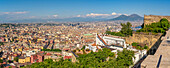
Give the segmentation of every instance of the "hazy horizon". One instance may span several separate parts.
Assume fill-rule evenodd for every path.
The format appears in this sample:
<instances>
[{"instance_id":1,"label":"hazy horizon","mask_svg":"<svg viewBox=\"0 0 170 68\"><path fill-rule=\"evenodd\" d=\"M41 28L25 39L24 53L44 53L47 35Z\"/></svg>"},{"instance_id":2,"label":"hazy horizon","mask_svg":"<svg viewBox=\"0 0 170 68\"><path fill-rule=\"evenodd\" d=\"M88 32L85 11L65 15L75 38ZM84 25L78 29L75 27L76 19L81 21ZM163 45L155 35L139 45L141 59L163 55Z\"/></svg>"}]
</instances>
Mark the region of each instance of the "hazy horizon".
<instances>
[{"instance_id":1,"label":"hazy horizon","mask_svg":"<svg viewBox=\"0 0 170 68\"><path fill-rule=\"evenodd\" d=\"M121 15L126 15L137 14L143 17L143 15L166 15L166 16L170 15L169 13L170 9L167 7L170 2L170 1L166 0L1 0L0 3L0 10L1 8L0 15L0 22L17 21L22 20L26 20L30 19L34 20L41 19L62 19L79 17L80 18L86 18L105 19L109 19L117 17Z\"/></svg>"}]
</instances>

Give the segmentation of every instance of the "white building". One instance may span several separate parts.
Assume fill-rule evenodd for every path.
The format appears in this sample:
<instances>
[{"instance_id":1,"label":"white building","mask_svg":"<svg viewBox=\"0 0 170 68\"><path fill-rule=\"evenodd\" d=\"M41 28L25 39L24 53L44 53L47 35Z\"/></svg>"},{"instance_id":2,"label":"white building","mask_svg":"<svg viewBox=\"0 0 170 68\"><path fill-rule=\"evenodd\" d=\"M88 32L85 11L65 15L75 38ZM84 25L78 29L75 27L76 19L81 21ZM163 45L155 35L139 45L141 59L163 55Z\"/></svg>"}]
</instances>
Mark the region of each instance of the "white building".
<instances>
[{"instance_id":1,"label":"white building","mask_svg":"<svg viewBox=\"0 0 170 68\"><path fill-rule=\"evenodd\" d=\"M21 52L26 54L26 56L32 57L30 56L36 54L36 51L32 50L26 50L28 51L23 51Z\"/></svg>"},{"instance_id":2,"label":"white building","mask_svg":"<svg viewBox=\"0 0 170 68\"><path fill-rule=\"evenodd\" d=\"M94 43L92 44L87 44L89 45L84 48L87 49L94 51L92 52L95 52L99 49L103 49L99 46L98 46Z\"/></svg>"},{"instance_id":3,"label":"white building","mask_svg":"<svg viewBox=\"0 0 170 68\"><path fill-rule=\"evenodd\" d=\"M142 56L147 56L147 50L139 50L132 48L132 46L127 47L127 44L126 44L124 39L117 37L113 37L102 35L100 35L96 34L96 42L91 44L87 44L89 45L85 47L85 49L89 49L94 52L95 52L99 49L102 49L104 47L111 49L111 52L114 52L116 55L118 52L119 51L123 51L124 48L128 50L131 50L135 52L135 56L134 54L135 57L133 59L134 64L135 64L142 58L144 57ZM116 56L117 58L117 55Z\"/></svg>"},{"instance_id":4,"label":"white building","mask_svg":"<svg viewBox=\"0 0 170 68\"><path fill-rule=\"evenodd\" d=\"M124 39L120 38L113 37L102 35L100 35L96 34L96 45L107 46L114 45L118 45L124 48L126 48L126 44Z\"/></svg>"},{"instance_id":5,"label":"white building","mask_svg":"<svg viewBox=\"0 0 170 68\"><path fill-rule=\"evenodd\" d=\"M62 57L67 56L72 56L72 53L70 52L62 51Z\"/></svg>"},{"instance_id":6,"label":"white building","mask_svg":"<svg viewBox=\"0 0 170 68\"><path fill-rule=\"evenodd\" d=\"M100 35L96 34L96 42L91 44L88 44L88 47L87 45L85 49L89 49L93 51L94 52L98 51L96 50L103 48L101 47L106 47L112 49L112 52L118 53L116 52L121 51L124 49L122 48L126 48L126 44L124 39L120 38L113 37L102 35Z\"/></svg>"},{"instance_id":7,"label":"white building","mask_svg":"<svg viewBox=\"0 0 170 68\"><path fill-rule=\"evenodd\" d=\"M132 46L128 47L127 46L127 50L131 50L134 51L134 56L133 61L135 65L139 60L145 56L147 56L147 50L145 49L143 50L139 50L132 48Z\"/></svg>"}]
</instances>

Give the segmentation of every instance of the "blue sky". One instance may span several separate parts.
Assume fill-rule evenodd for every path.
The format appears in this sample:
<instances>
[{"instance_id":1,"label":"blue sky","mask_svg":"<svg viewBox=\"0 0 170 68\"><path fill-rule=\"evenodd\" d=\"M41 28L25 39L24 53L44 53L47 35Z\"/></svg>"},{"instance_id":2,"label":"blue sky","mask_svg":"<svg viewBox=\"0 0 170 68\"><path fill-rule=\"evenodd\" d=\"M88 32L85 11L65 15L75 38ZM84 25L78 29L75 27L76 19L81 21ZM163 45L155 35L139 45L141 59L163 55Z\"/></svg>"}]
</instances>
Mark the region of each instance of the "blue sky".
<instances>
[{"instance_id":1,"label":"blue sky","mask_svg":"<svg viewBox=\"0 0 170 68\"><path fill-rule=\"evenodd\" d=\"M170 15L170 8L169 3L170 5L170 0L0 0L0 15L2 15L6 14L6 16L19 16L27 18L46 17L52 17L61 18L70 17L74 17L79 16L77 17L94 16L103 16L101 15L107 16L112 15L112 12L114 16L115 15L128 14L126 15L133 14L138 14L141 16L145 15L143 14L150 15L150 14L157 15Z\"/></svg>"}]
</instances>

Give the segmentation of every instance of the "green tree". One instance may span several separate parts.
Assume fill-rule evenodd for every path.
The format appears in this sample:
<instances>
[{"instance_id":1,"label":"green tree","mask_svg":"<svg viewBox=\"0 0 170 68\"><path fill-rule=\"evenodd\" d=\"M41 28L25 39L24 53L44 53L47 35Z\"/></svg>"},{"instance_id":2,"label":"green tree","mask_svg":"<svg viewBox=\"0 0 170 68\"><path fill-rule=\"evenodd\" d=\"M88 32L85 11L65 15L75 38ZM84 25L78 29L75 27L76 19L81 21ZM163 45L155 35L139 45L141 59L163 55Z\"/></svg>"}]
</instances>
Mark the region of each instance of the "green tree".
<instances>
[{"instance_id":1,"label":"green tree","mask_svg":"<svg viewBox=\"0 0 170 68\"><path fill-rule=\"evenodd\" d=\"M129 50L125 50L125 48L122 52L118 52L118 57L116 58L117 62L117 65L124 67L128 67L133 64L133 60L132 59L134 56L134 52Z\"/></svg>"},{"instance_id":2,"label":"green tree","mask_svg":"<svg viewBox=\"0 0 170 68\"><path fill-rule=\"evenodd\" d=\"M125 35L120 32L116 32L106 31L106 34L108 34L112 35L125 37Z\"/></svg>"},{"instance_id":3,"label":"green tree","mask_svg":"<svg viewBox=\"0 0 170 68\"><path fill-rule=\"evenodd\" d=\"M140 43L133 42L132 45L132 46L136 46Z\"/></svg>"},{"instance_id":4,"label":"green tree","mask_svg":"<svg viewBox=\"0 0 170 68\"><path fill-rule=\"evenodd\" d=\"M19 58L17 57L16 57L14 59L17 63Z\"/></svg>"},{"instance_id":5,"label":"green tree","mask_svg":"<svg viewBox=\"0 0 170 68\"><path fill-rule=\"evenodd\" d=\"M80 49L83 50L85 49L85 45Z\"/></svg>"},{"instance_id":6,"label":"green tree","mask_svg":"<svg viewBox=\"0 0 170 68\"><path fill-rule=\"evenodd\" d=\"M78 59L77 57L78 62L74 63L72 63L69 59L63 60L63 57L60 61L56 62L52 61L51 59L47 59L42 62L38 63L33 63L32 65L28 65L22 68L120 68L120 67L124 68L129 66L133 64L132 62L132 58L134 54L132 51L124 50L122 51L124 52L119 52L118 55L118 59L109 59L107 62L106 59L107 57L114 57L113 55L115 54L113 53L112 53L110 49L104 48L103 49L98 51L99 52L93 52L86 54L79 55ZM119 65L121 66L118 66Z\"/></svg>"},{"instance_id":7,"label":"green tree","mask_svg":"<svg viewBox=\"0 0 170 68\"><path fill-rule=\"evenodd\" d=\"M160 22L153 23L149 25L145 25L145 27L139 30L136 31L138 32L147 32L160 33L164 33L169 27L170 29L170 22L165 18L164 18L159 21Z\"/></svg>"},{"instance_id":8,"label":"green tree","mask_svg":"<svg viewBox=\"0 0 170 68\"><path fill-rule=\"evenodd\" d=\"M4 43L2 42L0 42L0 45L4 45Z\"/></svg>"},{"instance_id":9,"label":"green tree","mask_svg":"<svg viewBox=\"0 0 170 68\"><path fill-rule=\"evenodd\" d=\"M147 47L145 44L144 49L148 49L148 45Z\"/></svg>"},{"instance_id":10,"label":"green tree","mask_svg":"<svg viewBox=\"0 0 170 68\"><path fill-rule=\"evenodd\" d=\"M4 60L0 59L0 63L3 63L3 61Z\"/></svg>"},{"instance_id":11,"label":"green tree","mask_svg":"<svg viewBox=\"0 0 170 68\"><path fill-rule=\"evenodd\" d=\"M121 33L125 35L126 36L132 36L132 29L131 28L132 24L129 22L128 21L125 25L125 23L121 23L122 28L121 29Z\"/></svg>"}]
</instances>

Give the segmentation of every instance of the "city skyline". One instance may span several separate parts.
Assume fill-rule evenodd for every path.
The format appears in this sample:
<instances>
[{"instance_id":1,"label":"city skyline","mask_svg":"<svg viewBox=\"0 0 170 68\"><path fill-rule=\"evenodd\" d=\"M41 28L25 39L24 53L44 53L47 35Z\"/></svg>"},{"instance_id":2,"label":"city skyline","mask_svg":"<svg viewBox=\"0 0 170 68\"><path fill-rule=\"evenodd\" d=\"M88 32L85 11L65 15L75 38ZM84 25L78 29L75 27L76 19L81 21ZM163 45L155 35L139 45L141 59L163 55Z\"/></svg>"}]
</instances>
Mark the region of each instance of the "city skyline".
<instances>
[{"instance_id":1,"label":"city skyline","mask_svg":"<svg viewBox=\"0 0 170 68\"><path fill-rule=\"evenodd\" d=\"M120 15L126 15L137 14L141 16L145 15L143 14L150 15L169 15L169 13L170 9L167 8L169 2L170 4L170 1L166 0L154 0L156 1L150 0L96 0L98 1L94 0L49 0L51 1L43 0L33 0L35 1L29 0L1 0L0 2L1 6L0 7L1 9L0 14L0 18L3 19L10 19L14 20L23 19L38 19L36 18L46 19L57 18L55 19L62 18L81 17L99 17L99 16L103 18L108 17L113 18ZM159 11L158 9L159 7Z\"/></svg>"},{"instance_id":2,"label":"city skyline","mask_svg":"<svg viewBox=\"0 0 170 68\"><path fill-rule=\"evenodd\" d=\"M166 68L170 67L169 59L170 43L170 22L169 5L170 1L166 0L0 0L0 68L160 68Z\"/></svg>"}]
</instances>

